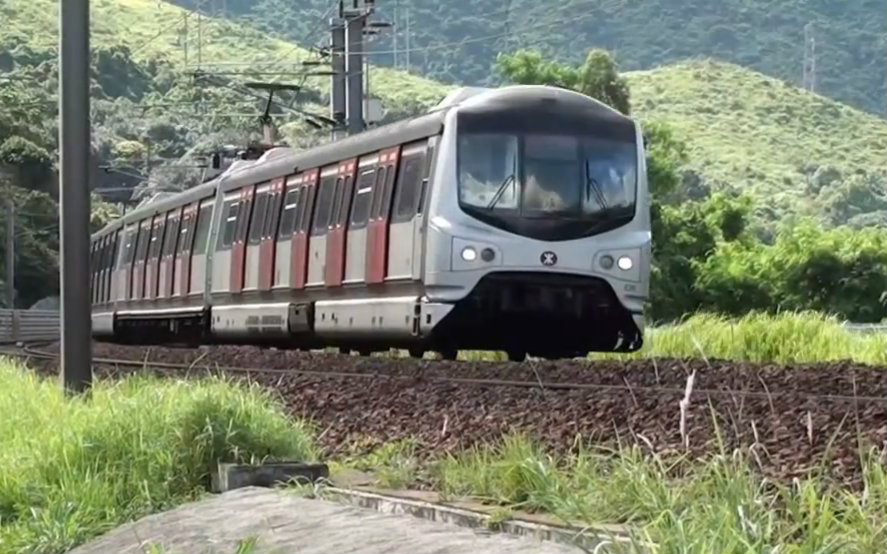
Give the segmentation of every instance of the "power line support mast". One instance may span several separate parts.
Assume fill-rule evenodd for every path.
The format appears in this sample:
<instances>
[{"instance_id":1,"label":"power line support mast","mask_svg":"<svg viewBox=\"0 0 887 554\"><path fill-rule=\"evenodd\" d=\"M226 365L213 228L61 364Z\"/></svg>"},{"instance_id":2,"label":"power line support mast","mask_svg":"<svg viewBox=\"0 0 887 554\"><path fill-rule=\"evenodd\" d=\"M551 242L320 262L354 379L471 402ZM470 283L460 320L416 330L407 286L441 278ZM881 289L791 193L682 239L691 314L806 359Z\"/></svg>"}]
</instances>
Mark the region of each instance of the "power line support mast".
<instances>
[{"instance_id":1,"label":"power line support mast","mask_svg":"<svg viewBox=\"0 0 887 554\"><path fill-rule=\"evenodd\" d=\"M374 2L369 0L353 0L351 9L343 10L343 15L346 21L346 69L347 79L346 102L346 115L348 134L351 135L361 133L365 128L363 109L364 105L363 73L364 69L364 33L367 17L374 12Z\"/></svg>"},{"instance_id":2,"label":"power line support mast","mask_svg":"<svg viewBox=\"0 0 887 554\"><path fill-rule=\"evenodd\" d=\"M65 389L70 392L81 392L90 388L92 379L91 351L90 276L89 272L90 214L89 169L91 137L89 87L90 61L89 30L89 0L66 0L60 3L60 44L59 53L60 75L60 123L59 134L61 175L60 182L61 280L61 374Z\"/></svg>"},{"instance_id":3,"label":"power line support mast","mask_svg":"<svg viewBox=\"0 0 887 554\"><path fill-rule=\"evenodd\" d=\"M331 79L331 110L330 117L337 123L332 132L332 139L337 140L341 137L346 121L346 64L345 53L346 31L345 23L342 12L342 6L340 1L340 10L339 17L330 19L331 42L330 49L332 74Z\"/></svg>"}]
</instances>

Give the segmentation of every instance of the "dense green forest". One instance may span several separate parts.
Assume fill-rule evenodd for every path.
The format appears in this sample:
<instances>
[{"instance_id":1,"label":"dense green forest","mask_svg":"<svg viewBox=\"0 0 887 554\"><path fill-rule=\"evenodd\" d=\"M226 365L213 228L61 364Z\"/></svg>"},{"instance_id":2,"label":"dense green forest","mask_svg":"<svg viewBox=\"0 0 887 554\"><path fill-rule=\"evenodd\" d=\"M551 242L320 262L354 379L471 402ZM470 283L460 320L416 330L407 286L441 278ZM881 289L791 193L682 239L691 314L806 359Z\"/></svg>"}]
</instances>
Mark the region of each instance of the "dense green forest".
<instances>
[{"instance_id":1,"label":"dense green forest","mask_svg":"<svg viewBox=\"0 0 887 554\"><path fill-rule=\"evenodd\" d=\"M887 314L883 275L887 272L887 201L884 191L887 180L887 121L734 64L710 60L687 61L648 71L626 71L613 63L613 52L598 51L586 60L592 41L568 49L581 58L575 63L541 49L506 49L487 74L498 82L535 82L577 88L639 118L647 130L651 186L654 192L654 275L650 316L664 322L701 309L736 314L752 309L817 309L859 321L878 321ZM194 21L183 35L188 13L166 3L149 0L100 0L93 2L94 228L98 228L120 209L106 202L131 196L135 184L140 194L190 186L199 182L198 155L220 144L241 144L258 136L257 114L262 101L243 83L260 74L250 69L261 62L264 70L289 71L311 55L305 49L245 24L222 18L201 20L200 50L195 50ZM17 304L25 306L57 290L57 13L51 0L13 0L0 7L4 27L0 43L0 187L17 199ZM454 86L391 68L371 69L372 94L382 99L389 121L420 112L438 102ZM328 132L308 126L304 113L326 113L328 78L306 78L302 92L275 105L274 115L289 143L299 148L327 140ZM280 72L271 79L292 80ZM227 64L211 70L210 61Z\"/></svg>"},{"instance_id":2,"label":"dense green forest","mask_svg":"<svg viewBox=\"0 0 887 554\"><path fill-rule=\"evenodd\" d=\"M386 0L377 2L379 15L397 24L395 61L395 32L386 32L373 39L373 64L403 66L439 81L472 84L496 83L494 69L497 52L533 47L562 62L579 63L585 53L576 44L610 50L623 70L647 69L697 56L710 57L742 65L795 84L802 85L805 25L809 24L815 44L818 92L867 111L887 114L887 11L881 0L838 2L827 0L718 0L569 0L555 4L528 0L493 0L478 4L465 0L442 2L435 0ZM325 39L323 16L333 3L329 0L174 0L180 6L243 18L256 26L304 43Z\"/></svg>"}]
</instances>

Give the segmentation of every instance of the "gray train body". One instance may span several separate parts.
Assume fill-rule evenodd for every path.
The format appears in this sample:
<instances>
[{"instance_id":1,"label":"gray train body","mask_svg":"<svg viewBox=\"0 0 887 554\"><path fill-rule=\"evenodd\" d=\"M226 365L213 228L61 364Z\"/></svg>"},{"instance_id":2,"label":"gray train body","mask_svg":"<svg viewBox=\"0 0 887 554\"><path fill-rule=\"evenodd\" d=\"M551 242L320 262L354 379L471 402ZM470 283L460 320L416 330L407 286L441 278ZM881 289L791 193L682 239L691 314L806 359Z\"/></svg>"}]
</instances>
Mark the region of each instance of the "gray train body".
<instances>
[{"instance_id":1,"label":"gray train body","mask_svg":"<svg viewBox=\"0 0 887 554\"><path fill-rule=\"evenodd\" d=\"M651 236L644 146L639 124L595 100L571 91L539 86L514 86L497 89L459 89L429 113L302 152L274 147L256 161L238 161L212 181L136 209L93 235L92 333L97 340L128 343L241 343L303 348L337 346L365 353L397 347L417 354L432 349L452 358L459 349L506 350L513 359L528 354L554 358L583 355L591 351L633 351L641 346L649 282Z\"/></svg>"}]
</instances>

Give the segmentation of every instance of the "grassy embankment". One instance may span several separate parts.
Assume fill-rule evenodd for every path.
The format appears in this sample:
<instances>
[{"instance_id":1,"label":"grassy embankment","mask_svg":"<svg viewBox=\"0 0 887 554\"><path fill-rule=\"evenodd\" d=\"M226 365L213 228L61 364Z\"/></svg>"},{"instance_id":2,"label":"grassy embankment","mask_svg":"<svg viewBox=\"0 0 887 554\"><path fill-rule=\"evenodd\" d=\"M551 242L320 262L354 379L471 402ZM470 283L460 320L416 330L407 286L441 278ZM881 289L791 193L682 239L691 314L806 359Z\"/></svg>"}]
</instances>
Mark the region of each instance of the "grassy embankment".
<instances>
[{"instance_id":1,"label":"grassy embankment","mask_svg":"<svg viewBox=\"0 0 887 554\"><path fill-rule=\"evenodd\" d=\"M887 366L887 336L883 333L865 333L848 330L837 319L814 313L783 313L775 315L753 313L737 319L731 319L717 315L701 314L690 317L679 324L648 329L643 347L639 352L629 355L593 354L592 359L626 359L670 357L675 358L699 358L757 362L790 363L806 363L843 360L849 360L872 365ZM504 360L506 354L499 352L462 352L462 359Z\"/></svg>"},{"instance_id":2,"label":"grassy embankment","mask_svg":"<svg viewBox=\"0 0 887 554\"><path fill-rule=\"evenodd\" d=\"M98 383L90 400L64 398L56 379L44 381L0 358L0 487L0 553L59 554L121 523L196 498L205 487L214 460L235 461L268 456L295 459L311 459L314 455L313 435L302 422L291 422L267 394L257 388L248 389L219 381L189 382L140 378Z\"/></svg>"}]
</instances>

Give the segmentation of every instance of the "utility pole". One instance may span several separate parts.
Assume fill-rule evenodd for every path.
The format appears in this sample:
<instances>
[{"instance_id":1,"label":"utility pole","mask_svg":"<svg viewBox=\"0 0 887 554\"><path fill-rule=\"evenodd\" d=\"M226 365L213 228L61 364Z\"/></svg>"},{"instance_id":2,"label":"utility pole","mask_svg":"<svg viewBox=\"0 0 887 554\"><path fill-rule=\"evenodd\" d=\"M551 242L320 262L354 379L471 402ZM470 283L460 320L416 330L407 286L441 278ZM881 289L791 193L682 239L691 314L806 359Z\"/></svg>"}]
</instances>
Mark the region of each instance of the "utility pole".
<instances>
[{"instance_id":1,"label":"utility pole","mask_svg":"<svg viewBox=\"0 0 887 554\"><path fill-rule=\"evenodd\" d=\"M395 69L398 68L398 46L399 24L399 0L395 0L394 15L393 51L393 66Z\"/></svg>"},{"instance_id":2,"label":"utility pole","mask_svg":"<svg viewBox=\"0 0 887 554\"><path fill-rule=\"evenodd\" d=\"M808 91L815 92L817 79L816 76L816 48L813 22L811 21L804 26L804 47L803 70L803 88Z\"/></svg>"},{"instance_id":3,"label":"utility pole","mask_svg":"<svg viewBox=\"0 0 887 554\"><path fill-rule=\"evenodd\" d=\"M348 134L353 135L362 132L365 128L363 109L364 105L363 90L364 78L363 80L364 55L363 42L367 16L372 13L373 3L359 0L353 0L352 9L344 11L346 23L346 73L347 77L346 100L346 117Z\"/></svg>"},{"instance_id":4,"label":"utility pole","mask_svg":"<svg viewBox=\"0 0 887 554\"><path fill-rule=\"evenodd\" d=\"M411 56L410 48L411 36L410 25L411 21L410 10L409 4L406 8L406 12L405 16L406 20L405 53L406 60L405 65L408 73L411 68L411 64L410 60Z\"/></svg>"},{"instance_id":5,"label":"utility pole","mask_svg":"<svg viewBox=\"0 0 887 554\"><path fill-rule=\"evenodd\" d=\"M89 167L91 138L90 125L90 83L89 0L67 0L59 3L60 31L59 60L60 67L59 134L61 176L60 181L61 285L61 375L66 391L81 392L90 387L92 381L91 322L89 256L90 236L89 232L90 218Z\"/></svg>"},{"instance_id":6,"label":"utility pole","mask_svg":"<svg viewBox=\"0 0 887 554\"><path fill-rule=\"evenodd\" d=\"M330 18L329 22L331 35L330 49L332 74L331 79L331 110L330 117L337 123L332 132L332 140L337 140L341 137L346 121L346 73L345 44L346 38L343 0L340 0L338 17Z\"/></svg>"},{"instance_id":7,"label":"utility pole","mask_svg":"<svg viewBox=\"0 0 887 554\"><path fill-rule=\"evenodd\" d=\"M14 189L12 184L10 184L8 195L7 207L6 238L6 281L7 309L15 309L15 290L14 286L15 266L15 225L14 220L15 216L14 193Z\"/></svg>"}]
</instances>

